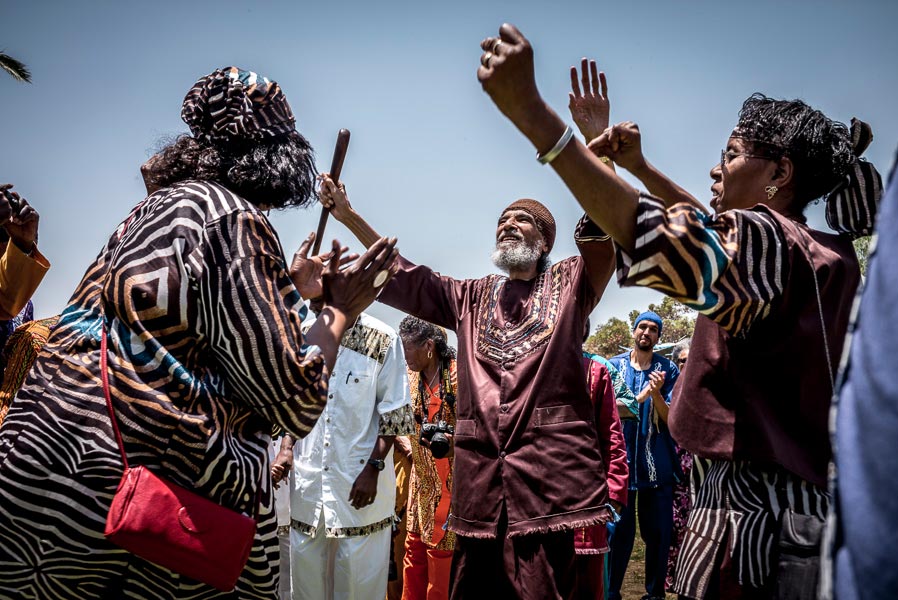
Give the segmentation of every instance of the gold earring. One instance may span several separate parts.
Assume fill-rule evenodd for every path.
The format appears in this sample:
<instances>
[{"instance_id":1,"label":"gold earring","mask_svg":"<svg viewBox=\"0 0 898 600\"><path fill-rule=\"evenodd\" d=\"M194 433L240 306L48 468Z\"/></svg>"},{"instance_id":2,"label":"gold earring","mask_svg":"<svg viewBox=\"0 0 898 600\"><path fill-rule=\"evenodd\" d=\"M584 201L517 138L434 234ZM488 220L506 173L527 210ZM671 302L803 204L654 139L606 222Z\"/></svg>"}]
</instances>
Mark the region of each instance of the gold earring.
<instances>
[{"instance_id":1,"label":"gold earring","mask_svg":"<svg viewBox=\"0 0 898 600\"><path fill-rule=\"evenodd\" d=\"M772 186L767 186L765 187L765 191L767 194L767 199L770 200L773 198L778 191L778 187L774 185L770 185Z\"/></svg>"},{"instance_id":2,"label":"gold earring","mask_svg":"<svg viewBox=\"0 0 898 600\"><path fill-rule=\"evenodd\" d=\"M430 359L431 359L433 355L432 351L428 351L427 358Z\"/></svg>"}]
</instances>

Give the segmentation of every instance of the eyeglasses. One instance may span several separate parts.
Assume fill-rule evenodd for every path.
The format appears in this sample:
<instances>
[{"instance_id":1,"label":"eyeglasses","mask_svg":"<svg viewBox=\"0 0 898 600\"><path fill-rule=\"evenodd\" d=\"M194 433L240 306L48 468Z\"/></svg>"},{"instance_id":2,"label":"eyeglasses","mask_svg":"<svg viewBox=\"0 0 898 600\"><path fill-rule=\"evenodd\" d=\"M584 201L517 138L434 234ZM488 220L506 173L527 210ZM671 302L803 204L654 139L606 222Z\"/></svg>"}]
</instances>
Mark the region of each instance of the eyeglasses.
<instances>
[{"instance_id":1,"label":"eyeglasses","mask_svg":"<svg viewBox=\"0 0 898 600\"><path fill-rule=\"evenodd\" d=\"M688 361L687 360L686 358L676 359L677 364L680 365L684 364Z\"/></svg>"},{"instance_id":2,"label":"eyeglasses","mask_svg":"<svg viewBox=\"0 0 898 600\"><path fill-rule=\"evenodd\" d=\"M720 165L722 169L738 157L753 158L767 160L775 160L773 157L759 154L744 153L733 151L721 150L720 157Z\"/></svg>"}]
</instances>

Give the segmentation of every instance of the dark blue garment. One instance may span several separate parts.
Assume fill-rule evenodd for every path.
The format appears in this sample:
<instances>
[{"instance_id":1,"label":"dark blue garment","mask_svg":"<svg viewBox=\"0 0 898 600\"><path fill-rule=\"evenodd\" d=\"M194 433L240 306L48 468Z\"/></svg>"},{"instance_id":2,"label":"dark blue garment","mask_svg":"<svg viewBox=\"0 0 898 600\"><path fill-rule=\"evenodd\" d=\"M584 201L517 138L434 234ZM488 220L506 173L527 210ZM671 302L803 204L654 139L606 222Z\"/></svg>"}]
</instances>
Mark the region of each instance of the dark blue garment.
<instances>
[{"instance_id":1,"label":"dark blue garment","mask_svg":"<svg viewBox=\"0 0 898 600\"><path fill-rule=\"evenodd\" d=\"M653 488L662 485L670 485L679 481L681 473L674 443L666 424L659 419L656 426L651 398L639 405L639 421L623 420L622 427L626 442L628 466L630 475L629 490ZM672 361L656 353L652 354L652 363L648 371L635 370L630 363L630 352L625 352L612 358L611 362L623 376L628 387L637 395L647 386L651 372L660 371L665 373L665 381L661 391L666 403L670 403L672 389L679 375L679 370Z\"/></svg>"},{"instance_id":2,"label":"dark blue garment","mask_svg":"<svg viewBox=\"0 0 898 600\"><path fill-rule=\"evenodd\" d=\"M634 544L637 517L642 538L645 543L645 589L648 596L664 598L669 553L673 529L673 485L663 485L656 488L629 492L628 501L616 526L610 542L610 560L608 596L609 600L621 600L620 592Z\"/></svg>"},{"instance_id":3,"label":"dark blue garment","mask_svg":"<svg viewBox=\"0 0 898 600\"><path fill-rule=\"evenodd\" d=\"M0 350L2 350L8 339L18 326L33 320L33 305L30 299L17 316L9 320L0 320Z\"/></svg>"},{"instance_id":4,"label":"dark blue garment","mask_svg":"<svg viewBox=\"0 0 898 600\"><path fill-rule=\"evenodd\" d=\"M837 407L835 438L835 457L838 475L834 501L837 523L835 539L835 597L840 600L894 598L898 592L898 442L898 384L894 378L898 361L893 347L898 339L898 195L898 180L893 173L890 184L881 202L874 253L868 263L867 279L851 339L849 358L843 372Z\"/></svg>"},{"instance_id":5,"label":"dark blue garment","mask_svg":"<svg viewBox=\"0 0 898 600\"><path fill-rule=\"evenodd\" d=\"M2 355L2 351L10 337L17 327L25 323L33 321L33 305L30 299L17 316L9 320L0 320L0 381L2 377L6 364L5 359Z\"/></svg>"}]
</instances>

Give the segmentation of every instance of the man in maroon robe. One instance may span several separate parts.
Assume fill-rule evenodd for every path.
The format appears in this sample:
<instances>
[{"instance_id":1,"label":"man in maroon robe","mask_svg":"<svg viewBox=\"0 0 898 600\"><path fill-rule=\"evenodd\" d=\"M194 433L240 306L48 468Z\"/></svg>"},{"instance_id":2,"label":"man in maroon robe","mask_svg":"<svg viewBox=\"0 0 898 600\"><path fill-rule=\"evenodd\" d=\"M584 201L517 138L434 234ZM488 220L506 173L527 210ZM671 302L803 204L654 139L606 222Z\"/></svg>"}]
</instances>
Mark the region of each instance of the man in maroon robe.
<instances>
[{"instance_id":1,"label":"man in maroon robe","mask_svg":"<svg viewBox=\"0 0 898 600\"><path fill-rule=\"evenodd\" d=\"M399 270L380 296L379 301L456 332L459 344L457 418L455 433L455 476L449 528L458 535L451 584L451 598L493 597L542 599L571 597L575 589L574 530L610 520L606 474L581 358L581 343L585 322L602 295L614 268L613 248L606 235L584 216L574 235L580 254L551 265L548 256L555 239L555 221L548 209L535 200L523 199L513 203L499 214L493 260L508 276L491 275L478 279L456 280L399 257ZM325 177L321 189L321 202L367 246L380 237L349 205L344 190Z\"/></svg>"}]
</instances>

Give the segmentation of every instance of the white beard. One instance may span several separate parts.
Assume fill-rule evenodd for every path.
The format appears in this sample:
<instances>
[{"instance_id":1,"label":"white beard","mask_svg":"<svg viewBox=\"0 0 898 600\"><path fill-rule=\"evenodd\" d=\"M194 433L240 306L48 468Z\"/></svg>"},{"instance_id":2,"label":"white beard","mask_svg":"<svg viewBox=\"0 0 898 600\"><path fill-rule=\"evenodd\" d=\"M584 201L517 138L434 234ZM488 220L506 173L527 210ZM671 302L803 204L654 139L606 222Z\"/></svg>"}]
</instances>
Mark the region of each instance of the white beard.
<instances>
[{"instance_id":1,"label":"white beard","mask_svg":"<svg viewBox=\"0 0 898 600\"><path fill-rule=\"evenodd\" d=\"M535 241L533 245L529 247L522 239L511 245L505 245L501 247L497 244L491 255L491 259L495 266L507 273L513 270L525 270L538 262L542 253L540 240Z\"/></svg>"}]
</instances>

